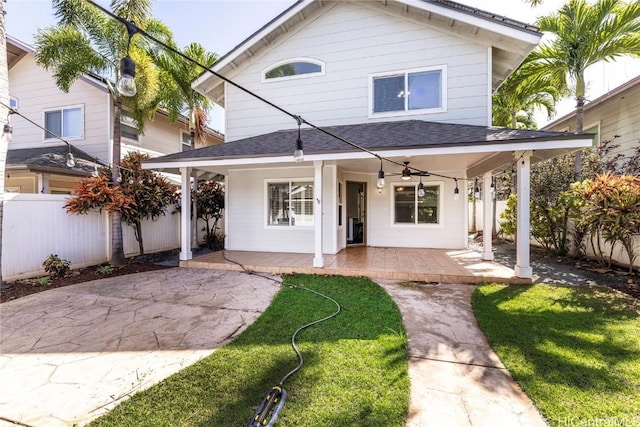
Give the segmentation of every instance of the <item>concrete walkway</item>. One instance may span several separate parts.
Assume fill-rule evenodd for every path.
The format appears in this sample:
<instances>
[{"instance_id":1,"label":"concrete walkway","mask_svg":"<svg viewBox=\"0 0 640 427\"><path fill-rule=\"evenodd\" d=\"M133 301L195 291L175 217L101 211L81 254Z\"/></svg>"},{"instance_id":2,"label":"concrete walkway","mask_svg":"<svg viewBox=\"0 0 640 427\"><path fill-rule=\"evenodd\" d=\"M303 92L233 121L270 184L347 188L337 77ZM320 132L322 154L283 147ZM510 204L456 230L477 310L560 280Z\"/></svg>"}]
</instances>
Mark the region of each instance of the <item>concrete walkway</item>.
<instances>
[{"instance_id":1,"label":"concrete walkway","mask_svg":"<svg viewBox=\"0 0 640 427\"><path fill-rule=\"evenodd\" d=\"M240 333L265 310L280 286L267 278L237 272L178 268L117 277L51 290L0 305L0 426L70 427L75 423L82 425L104 413L128 396L157 382L208 355ZM477 326L469 303L474 286L454 284L403 286L392 280L378 280L401 309L409 340L411 392L411 407L407 427L498 427L502 426L545 427L545 423L530 401L515 384Z\"/></svg>"},{"instance_id":2,"label":"concrete walkway","mask_svg":"<svg viewBox=\"0 0 640 427\"><path fill-rule=\"evenodd\" d=\"M237 272L179 268L115 277L51 290L2 304L0 310L0 426L17 426L59 427L85 423L111 409L124 398L159 381L208 355L240 333L266 309L279 288L278 284L266 278Z\"/></svg>"},{"instance_id":3,"label":"concrete walkway","mask_svg":"<svg viewBox=\"0 0 640 427\"><path fill-rule=\"evenodd\" d=\"M409 374L411 382L411 405L407 427L435 426L440 427L543 427L547 425L528 397L521 391L497 356L489 346L484 335L478 328L471 307L471 295L475 286L450 284L403 286L398 281L378 280L400 308L409 342Z\"/></svg>"}]
</instances>

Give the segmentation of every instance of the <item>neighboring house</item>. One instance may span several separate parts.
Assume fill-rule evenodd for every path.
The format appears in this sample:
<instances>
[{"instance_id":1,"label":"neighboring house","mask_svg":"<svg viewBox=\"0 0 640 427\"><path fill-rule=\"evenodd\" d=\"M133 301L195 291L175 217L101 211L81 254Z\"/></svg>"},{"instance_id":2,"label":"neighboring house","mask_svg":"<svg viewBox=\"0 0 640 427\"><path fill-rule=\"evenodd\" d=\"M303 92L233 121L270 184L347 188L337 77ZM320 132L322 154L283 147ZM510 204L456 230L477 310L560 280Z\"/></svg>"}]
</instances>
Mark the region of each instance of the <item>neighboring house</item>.
<instances>
[{"instance_id":1,"label":"neighboring house","mask_svg":"<svg viewBox=\"0 0 640 427\"><path fill-rule=\"evenodd\" d=\"M608 141L620 147L612 151L611 156L620 153L630 157L640 146L640 124L638 120L640 116L640 75L586 104L584 108L584 119L583 132L595 134L594 142L595 146ZM576 131L576 115L575 110L570 113L546 125L543 130L567 132L572 133Z\"/></svg>"},{"instance_id":2,"label":"neighboring house","mask_svg":"<svg viewBox=\"0 0 640 427\"><path fill-rule=\"evenodd\" d=\"M11 37L7 37L7 49L11 106L23 115L51 132L44 131L16 114L11 115L10 119L13 126L13 139L9 146L6 169L5 191L25 193L69 193L78 180L91 174L96 163L108 165L111 161L112 145L112 99L104 79L96 76L86 75L75 82L67 94L56 87L52 73L37 65L33 48ZM174 123L169 122L167 113L158 110L153 120L146 122L144 134L139 135L134 122L123 113L121 146L123 156L130 151L140 151L153 157L192 149L189 136L188 121L181 117ZM204 146L223 143L223 135L210 129ZM66 164L66 156L70 148L76 159L76 166L69 168ZM71 148L51 134L60 135L71 144Z\"/></svg>"},{"instance_id":3,"label":"neighboring house","mask_svg":"<svg viewBox=\"0 0 640 427\"><path fill-rule=\"evenodd\" d=\"M334 254L353 244L398 247L465 248L468 243L466 180L481 176L487 189L493 172L514 165L518 171L519 228L528 238L529 164L589 145L592 139L565 133L515 130L491 127L491 93L517 67L542 38L536 27L446 0L401 0L338 2L300 0L213 64L213 70L283 109L370 151L364 152L319 130L303 125L300 135L304 145L304 161L296 164L292 158L298 136L297 120L206 71L192 86L226 109L226 144L151 159L144 166L182 174L182 189L188 188L190 175L201 171L226 175L225 233L227 250L314 253L313 266L323 267L325 254ZM528 239L518 238L516 275L531 278ZM182 222L182 260L190 259L188 215ZM486 235L483 258L492 259L490 232ZM403 161L418 170L402 179ZM380 167L385 171L385 187L377 186ZM182 207L189 206L188 191L183 191ZM491 224L490 203L484 220ZM381 161L376 155L395 162Z\"/></svg>"}]
</instances>

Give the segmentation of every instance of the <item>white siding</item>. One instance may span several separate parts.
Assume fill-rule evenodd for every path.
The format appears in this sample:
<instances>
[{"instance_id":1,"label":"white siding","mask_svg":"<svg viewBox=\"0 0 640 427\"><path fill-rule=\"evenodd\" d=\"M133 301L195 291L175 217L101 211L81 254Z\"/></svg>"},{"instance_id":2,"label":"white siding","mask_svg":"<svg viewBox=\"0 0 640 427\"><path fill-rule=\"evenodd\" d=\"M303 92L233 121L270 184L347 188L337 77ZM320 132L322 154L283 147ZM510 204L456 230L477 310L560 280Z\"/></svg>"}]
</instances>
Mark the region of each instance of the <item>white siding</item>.
<instances>
[{"instance_id":1,"label":"white siding","mask_svg":"<svg viewBox=\"0 0 640 427\"><path fill-rule=\"evenodd\" d=\"M10 95L19 99L19 112L40 125L44 127L44 111L69 106L83 105L84 111L84 137L80 139L69 139L73 145L105 161L109 160L109 95L106 91L98 88L81 79L77 80L72 86L69 92L65 93L57 88L51 72L38 66L33 55L29 54L18 63L9 71L10 87ZM62 141L54 140L44 142L44 131L18 116L11 117L14 129L13 140L10 145L11 149L30 148L37 148L49 145L61 145Z\"/></svg>"},{"instance_id":2,"label":"white siding","mask_svg":"<svg viewBox=\"0 0 640 427\"><path fill-rule=\"evenodd\" d=\"M347 179L357 181L367 181L369 192L368 201L367 240L369 246L394 247L419 247L453 249L465 248L467 244L466 230L464 225L466 204L464 197L460 197L457 201L453 199L455 184L452 180L430 178L422 179L425 186L432 182L442 183L443 203L440 216L442 224L438 226L408 225L394 225L392 217L392 183L397 182L403 182L397 177L387 178L385 187L381 193L377 192L376 184L377 176L373 175L361 175L345 174ZM451 172L451 175L464 176L464 171ZM413 183L417 184L417 179L413 178Z\"/></svg>"},{"instance_id":3,"label":"white siding","mask_svg":"<svg viewBox=\"0 0 640 427\"><path fill-rule=\"evenodd\" d=\"M640 125L638 121L640 114L640 82L612 98L584 111L584 122L585 128L593 124L600 124L600 140L595 143L609 141L620 146L612 154L622 153L627 156L632 156L635 149L640 148ZM574 114L544 130L575 132L576 128L576 118Z\"/></svg>"},{"instance_id":4,"label":"white siding","mask_svg":"<svg viewBox=\"0 0 640 427\"><path fill-rule=\"evenodd\" d=\"M313 182L314 171L312 167L290 167L278 169L238 170L229 171L227 185L227 233L226 248L232 250L245 250L279 252L306 253L314 253L314 227L305 228L287 227L266 227L266 203L265 180L297 180L302 179ZM323 241L325 253L336 253L336 208L334 166L325 166L323 180L324 211L322 217L315 212L315 219L324 218ZM314 201L314 210L319 206Z\"/></svg>"},{"instance_id":5,"label":"white siding","mask_svg":"<svg viewBox=\"0 0 640 427\"><path fill-rule=\"evenodd\" d=\"M419 119L432 121L487 125L488 61L487 47L478 45L370 7L363 6L361 2L339 2L320 16L309 17L302 28L292 30L289 36L275 43L273 48L255 57L251 63L241 66L231 77L238 83L294 113L318 125L335 125L361 123L369 121ZM369 74L440 65L447 65L448 108L446 112L379 119L368 119ZM226 85L226 116L227 142L295 126L294 120L233 87ZM326 71L324 75L300 79L261 82L262 71L277 62L295 57L307 57L326 62Z\"/></svg>"}]
</instances>

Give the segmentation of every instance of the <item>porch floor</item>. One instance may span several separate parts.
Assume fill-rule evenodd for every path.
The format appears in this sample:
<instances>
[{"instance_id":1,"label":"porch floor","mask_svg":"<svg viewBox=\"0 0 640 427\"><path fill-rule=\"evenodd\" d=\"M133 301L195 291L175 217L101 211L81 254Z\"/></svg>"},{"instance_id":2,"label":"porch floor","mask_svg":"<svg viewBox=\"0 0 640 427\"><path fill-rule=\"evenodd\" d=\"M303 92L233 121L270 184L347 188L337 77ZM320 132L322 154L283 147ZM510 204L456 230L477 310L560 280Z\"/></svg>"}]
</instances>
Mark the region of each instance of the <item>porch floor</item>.
<instances>
[{"instance_id":1,"label":"porch floor","mask_svg":"<svg viewBox=\"0 0 640 427\"><path fill-rule=\"evenodd\" d=\"M470 249L450 250L418 248L370 247L359 246L345 248L336 255L324 254L325 267L321 268L313 268L313 254L260 252L227 250L206 254L187 261L180 261L180 267L217 269L242 271L243 269L255 272L275 274L286 274L295 273L352 276L363 276L375 279L389 279L446 283L478 283L490 281L525 284L531 283L531 279L516 278L513 269L493 261L483 261L480 253Z\"/></svg>"}]
</instances>

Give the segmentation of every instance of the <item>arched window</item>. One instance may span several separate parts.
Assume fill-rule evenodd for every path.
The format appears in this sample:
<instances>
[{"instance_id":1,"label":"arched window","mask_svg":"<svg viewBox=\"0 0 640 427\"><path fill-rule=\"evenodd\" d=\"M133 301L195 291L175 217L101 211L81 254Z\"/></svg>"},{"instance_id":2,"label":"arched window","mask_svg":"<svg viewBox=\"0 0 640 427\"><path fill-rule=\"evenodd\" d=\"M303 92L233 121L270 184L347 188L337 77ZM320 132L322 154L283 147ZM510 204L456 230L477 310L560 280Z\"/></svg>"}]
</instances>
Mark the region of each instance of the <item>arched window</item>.
<instances>
[{"instance_id":1,"label":"arched window","mask_svg":"<svg viewBox=\"0 0 640 427\"><path fill-rule=\"evenodd\" d=\"M324 62L308 58L296 58L279 62L266 69L263 74L263 81L275 80L278 79L310 77L316 75L320 75L324 74Z\"/></svg>"}]
</instances>

